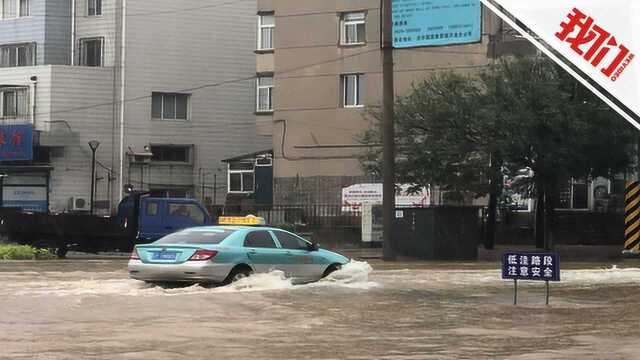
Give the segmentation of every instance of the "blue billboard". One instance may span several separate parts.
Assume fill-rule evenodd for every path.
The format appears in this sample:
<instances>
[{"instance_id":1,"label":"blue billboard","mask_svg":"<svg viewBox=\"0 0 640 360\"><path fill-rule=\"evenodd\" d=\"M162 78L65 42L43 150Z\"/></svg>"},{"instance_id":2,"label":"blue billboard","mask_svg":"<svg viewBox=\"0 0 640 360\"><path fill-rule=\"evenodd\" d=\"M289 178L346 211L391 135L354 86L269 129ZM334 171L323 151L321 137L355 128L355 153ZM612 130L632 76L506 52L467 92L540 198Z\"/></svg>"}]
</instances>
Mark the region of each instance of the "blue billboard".
<instances>
[{"instance_id":1,"label":"blue billboard","mask_svg":"<svg viewBox=\"0 0 640 360\"><path fill-rule=\"evenodd\" d=\"M560 281L560 270L559 255L554 252L505 252L502 257L502 279L544 281Z\"/></svg>"},{"instance_id":2,"label":"blue billboard","mask_svg":"<svg viewBox=\"0 0 640 360\"><path fill-rule=\"evenodd\" d=\"M0 125L0 161L28 161L33 159L33 128L31 124L11 124L9 125Z\"/></svg>"},{"instance_id":3,"label":"blue billboard","mask_svg":"<svg viewBox=\"0 0 640 360\"><path fill-rule=\"evenodd\" d=\"M481 42L481 7L480 0L393 0L392 10L393 32L393 48L405 48L427 46L436 46L473 43Z\"/></svg>"}]
</instances>

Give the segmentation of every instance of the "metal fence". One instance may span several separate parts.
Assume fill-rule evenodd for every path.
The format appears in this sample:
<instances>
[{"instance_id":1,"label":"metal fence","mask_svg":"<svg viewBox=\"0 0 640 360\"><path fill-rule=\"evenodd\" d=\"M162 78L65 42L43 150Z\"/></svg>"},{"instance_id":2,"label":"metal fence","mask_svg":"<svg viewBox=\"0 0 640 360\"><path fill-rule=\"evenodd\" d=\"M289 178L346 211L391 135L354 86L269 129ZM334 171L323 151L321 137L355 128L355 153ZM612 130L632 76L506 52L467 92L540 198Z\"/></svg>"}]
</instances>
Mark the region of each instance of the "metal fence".
<instances>
[{"instance_id":1,"label":"metal fence","mask_svg":"<svg viewBox=\"0 0 640 360\"><path fill-rule=\"evenodd\" d=\"M361 225L361 217L360 213L343 211L342 206L333 204L315 204L313 205L270 205L264 206L258 205L239 207L227 206L210 209L211 213L217 215L253 215L263 217L268 224L277 225L287 224L298 225L302 225L312 227L348 227L359 228Z\"/></svg>"},{"instance_id":2,"label":"metal fence","mask_svg":"<svg viewBox=\"0 0 640 360\"><path fill-rule=\"evenodd\" d=\"M357 212L343 211L342 205L330 204L315 204L313 205L274 205L228 206L210 207L209 211L214 217L222 215L237 216L253 215L263 217L268 225L288 228L313 241L321 243L323 247L332 248L359 247L361 241L361 214Z\"/></svg>"}]
</instances>

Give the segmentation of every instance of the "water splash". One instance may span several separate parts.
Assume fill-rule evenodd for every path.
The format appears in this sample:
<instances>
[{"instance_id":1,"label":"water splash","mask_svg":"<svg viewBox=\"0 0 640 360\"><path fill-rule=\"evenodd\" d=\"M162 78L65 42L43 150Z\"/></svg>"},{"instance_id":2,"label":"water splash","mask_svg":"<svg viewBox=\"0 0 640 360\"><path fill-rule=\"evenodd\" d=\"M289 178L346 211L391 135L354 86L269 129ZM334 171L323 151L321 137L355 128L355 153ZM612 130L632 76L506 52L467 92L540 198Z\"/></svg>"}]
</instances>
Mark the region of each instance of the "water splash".
<instances>
[{"instance_id":1,"label":"water splash","mask_svg":"<svg viewBox=\"0 0 640 360\"><path fill-rule=\"evenodd\" d=\"M250 277L243 278L229 285L220 287L212 288L213 292L238 292L257 291L280 290L290 289L294 287L292 279L286 278L285 273L279 270L274 270L267 273L252 274Z\"/></svg>"},{"instance_id":2,"label":"water splash","mask_svg":"<svg viewBox=\"0 0 640 360\"><path fill-rule=\"evenodd\" d=\"M338 270L330 274L316 283L309 284L308 286L314 287L321 286L334 286L358 289L369 289L379 286L379 284L375 282L369 281L369 276L373 269L370 264L364 261L359 261L351 260L350 262L344 265Z\"/></svg>"},{"instance_id":3,"label":"water splash","mask_svg":"<svg viewBox=\"0 0 640 360\"><path fill-rule=\"evenodd\" d=\"M340 287L354 289L369 289L379 285L367 280L373 269L367 262L352 261L319 282L302 285L294 285L291 279L286 277L284 272L277 270L266 273L255 274L226 286L210 287L197 284L189 286L175 287L160 286L130 279L115 279L111 277L106 279L82 278L79 273L74 273L74 277L81 277L78 279L68 280L58 274L54 274L51 278L44 280L16 283L9 293L18 296L26 295L53 296L81 296L79 297L108 295L131 296L174 296L213 293L229 293L292 290L299 290L312 287ZM118 277L123 276L119 272Z\"/></svg>"}]
</instances>

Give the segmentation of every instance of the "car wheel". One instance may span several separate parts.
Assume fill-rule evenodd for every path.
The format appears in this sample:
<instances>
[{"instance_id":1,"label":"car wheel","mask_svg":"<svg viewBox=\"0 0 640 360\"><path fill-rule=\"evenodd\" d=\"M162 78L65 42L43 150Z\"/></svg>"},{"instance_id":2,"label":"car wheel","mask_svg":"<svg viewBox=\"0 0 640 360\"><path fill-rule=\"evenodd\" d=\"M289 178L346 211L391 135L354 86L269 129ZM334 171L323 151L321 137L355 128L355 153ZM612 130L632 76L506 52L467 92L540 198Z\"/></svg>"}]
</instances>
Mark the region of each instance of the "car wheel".
<instances>
[{"instance_id":1,"label":"car wheel","mask_svg":"<svg viewBox=\"0 0 640 360\"><path fill-rule=\"evenodd\" d=\"M324 278L328 276L330 274L336 271L340 270L341 266L340 264L332 264L325 270L322 276L322 278Z\"/></svg>"},{"instance_id":2,"label":"car wheel","mask_svg":"<svg viewBox=\"0 0 640 360\"><path fill-rule=\"evenodd\" d=\"M251 275L253 271L248 268L244 267L235 267L227 277L225 280L224 284L229 284L238 281Z\"/></svg>"}]
</instances>

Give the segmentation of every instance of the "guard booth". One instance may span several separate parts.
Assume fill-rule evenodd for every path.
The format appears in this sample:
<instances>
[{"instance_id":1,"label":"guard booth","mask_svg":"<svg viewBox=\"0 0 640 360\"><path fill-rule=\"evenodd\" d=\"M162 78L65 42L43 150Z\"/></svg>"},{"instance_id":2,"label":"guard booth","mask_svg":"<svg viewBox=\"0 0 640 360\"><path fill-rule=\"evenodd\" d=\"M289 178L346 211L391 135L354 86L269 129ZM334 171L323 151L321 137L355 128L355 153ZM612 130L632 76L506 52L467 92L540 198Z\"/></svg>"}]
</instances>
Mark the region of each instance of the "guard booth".
<instances>
[{"instance_id":1,"label":"guard booth","mask_svg":"<svg viewBox=\"0 0 640 360\"><path fill-rule=\"evenodd\" d=\"M397 208L395 211L393 231L393 236L397 254L401 256L409 256L427 260L478 260L478 246L481 242L481 222L479 214L480 207L469 207L437 206L439 207L415 208Z\"/></svg>"}]
</instances>

